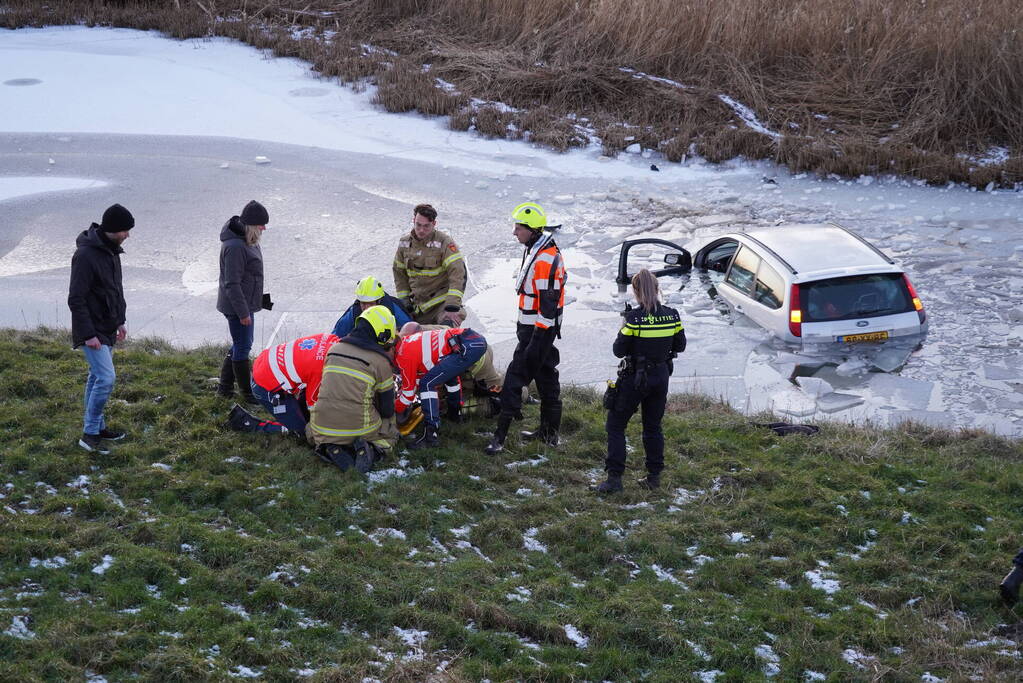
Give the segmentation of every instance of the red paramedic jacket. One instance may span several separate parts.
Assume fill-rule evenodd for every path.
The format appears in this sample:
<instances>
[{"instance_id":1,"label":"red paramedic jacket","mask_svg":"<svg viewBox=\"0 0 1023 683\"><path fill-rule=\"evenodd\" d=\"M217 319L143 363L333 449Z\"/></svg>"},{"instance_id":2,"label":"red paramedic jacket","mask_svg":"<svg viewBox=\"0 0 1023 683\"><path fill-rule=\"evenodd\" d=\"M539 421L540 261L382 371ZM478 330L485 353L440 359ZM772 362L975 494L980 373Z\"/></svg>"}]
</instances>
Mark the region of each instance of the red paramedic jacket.
<instances>
[{"instance_id":1,"label":"red paramedic jacket","mask_svg":"<svg viewBox=\"0 0 1023 683\"><path fill-rule=\"evenodd\" d=\"M464 328L453 328L441 330L427 330L404 337L395 351L395 362L400 371L402 385L395 401L395 412L402 412L414 402L418 379L437 364L445 356L455 351L451 338L462 333Z\"/></svg>"},{"instance_id":2,"label":"red paramedic jacket","mask_svg":"<svg viewBox=\"0 0 1023 683\"><path fill-rule=\"evenodd\" d=\"M262 351L253 364L252 373L253 380L261 387L269 391L283 391L297 397L304 387L307 406L312 407L316 402L321 381L324 362L327 352L339 339L334 334L325 333L292 340Z\"/></svg>"}]
</instances>

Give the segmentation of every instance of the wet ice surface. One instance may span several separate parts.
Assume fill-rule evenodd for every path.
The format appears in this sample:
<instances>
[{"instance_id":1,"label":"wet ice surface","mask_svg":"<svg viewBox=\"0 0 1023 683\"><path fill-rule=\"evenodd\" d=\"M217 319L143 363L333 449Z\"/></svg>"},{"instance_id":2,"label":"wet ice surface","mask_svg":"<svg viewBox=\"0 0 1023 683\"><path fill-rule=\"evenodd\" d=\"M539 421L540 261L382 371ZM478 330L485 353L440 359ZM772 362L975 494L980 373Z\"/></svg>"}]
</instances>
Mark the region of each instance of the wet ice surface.
<instances>
[{"instance_id":1,"label":"wet ice surface","mask_svg":"<svg viewBox=\"0 0 1023 683\"><path fill-rule=\"evenodd\" d=\"M661 279L668 303L681 311L690 346L675 364L672 390L708 393L749 414L769 409L789 421L850 420L889 424L905 420L1023 435L1023 193L971 191L868 178L848 181L794 176L768 164L660 164L661 173L651 173L645 158L599 161L597 149L558 155L521 144L449 132L441 120L378 113L369 103L373 88L360 96L315 76L296 60L266 60L258 51L226 41L170 41L135 31L76 28L4 32L0 52L14 77L40 80L34 87L0 87L6 132L0 133L0 280L4 290L0 326L69 325L65 293L74 237L114 201L126 204L138 219L123 260L132 336L159 335L184 346L227 341L226 325L215 309L220 225L252 197L267 203L272 219L263 240L268 286L277 306L256 316L256 343L263 345L330 328L359 278L371 272L389 283L391 258L413 204L428 200L440 209L439 226L454 235L469 263L469 323L484 332L503 365L514 347L514 276L521 253L506 219L512 205L536 199L551 212L570 273L561 366L565 382L601 386L617 365L610 351L625 300L613 283L621 240L645 235L690 246L721 233L789 222L838 222L862 235L907 267L928 312L931 332L922 345L800 349L785 346L746 319L733 316L712 293L720 275L694 272L689 277ZM122 90L160 78L162 97L124 100L118 109L33 107L33 98L75 100L102 87L113 63L125 74ZM246 97L261 114L240 121L227 104ZM645 260L659 267L659 251Z\"/></svg>"}]
</instances>

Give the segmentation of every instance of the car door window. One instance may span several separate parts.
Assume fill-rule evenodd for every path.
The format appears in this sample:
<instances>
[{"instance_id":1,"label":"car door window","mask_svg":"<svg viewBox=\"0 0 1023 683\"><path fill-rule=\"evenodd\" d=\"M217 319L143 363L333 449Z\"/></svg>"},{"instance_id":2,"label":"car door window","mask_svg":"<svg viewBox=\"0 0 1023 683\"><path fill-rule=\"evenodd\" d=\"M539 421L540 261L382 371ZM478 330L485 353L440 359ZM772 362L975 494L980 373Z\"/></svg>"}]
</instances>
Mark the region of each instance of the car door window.
<instances>
[{"instance_id":1,"label":"car door window","mask_svg":"<svg viewBox=\"0 0 1023 683\"><path fill-rule=\"evenodd\" d=\"M727 268L728 264L739 246L737 241L726 241L712 247L704 256L704 264L707 269L723 273Z\"/></svg>"},{"instance_id":2,"label":"car door window","mask_svg":"<svg viewBox=\"0 0 1023 683\"><path fill-rule=\"evenodd\" d=\"M772 309L777 309L781 307L784 296L784 280L772 266L762 261L757 272L755 284L754 297L756 301Z\"/></svg>"},{"instance_id":3,"label":"car door window","mask_svg":"<svg viewBox=\"0 0 1023 683\"><path fill-rule=\"evenodd\" d=\"M743 245L735 257L726 277L726 282L750 297L753 295L755 277L761 260L759 256L751 251L747 246Z\"/></svg>"}]
</instances>

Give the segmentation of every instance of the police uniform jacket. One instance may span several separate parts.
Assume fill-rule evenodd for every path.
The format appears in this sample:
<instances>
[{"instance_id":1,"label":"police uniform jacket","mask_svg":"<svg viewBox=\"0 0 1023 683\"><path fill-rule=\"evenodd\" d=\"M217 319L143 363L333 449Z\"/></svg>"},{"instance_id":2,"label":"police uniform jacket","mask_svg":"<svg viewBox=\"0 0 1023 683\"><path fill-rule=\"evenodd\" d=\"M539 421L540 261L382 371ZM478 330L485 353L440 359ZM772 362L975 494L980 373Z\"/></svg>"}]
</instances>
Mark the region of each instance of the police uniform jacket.
<instances>
[{"instance_id":1,"label":"police uniform jacket","mask_svg":"<svg viewBox=\"0 0 1023 683\"><path fill-rule=\"evenodd\" d=\"M686 338L683 325L676 309L659 304L652 313L647 313L641 307L626 311L624 323L617 336L613 346L613 352L616 357L623 358L630 357L637 361L641 360L649 364L658 364L667 362L686 349Z\"/></svg>"}]
</instances>

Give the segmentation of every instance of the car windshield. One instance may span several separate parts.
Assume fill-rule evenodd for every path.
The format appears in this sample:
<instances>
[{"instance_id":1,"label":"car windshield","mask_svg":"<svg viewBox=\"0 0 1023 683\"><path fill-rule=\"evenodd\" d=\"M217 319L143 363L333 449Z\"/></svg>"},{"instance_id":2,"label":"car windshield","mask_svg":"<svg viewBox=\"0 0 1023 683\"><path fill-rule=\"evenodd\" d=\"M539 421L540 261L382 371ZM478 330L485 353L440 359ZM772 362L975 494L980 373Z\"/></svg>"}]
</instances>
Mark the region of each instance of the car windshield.
<instances>
[{"instance_id":1,"label":"car windshield","mask_svg":"<svg viewBox=\"0 0 1023 683\"><path fill-rule=\"evenodd\" d=\"M800 299L803 310L804 322L818 322L897 314L915 310L902 273L884 273L836 278L800 284Z\"/></svg>"}]
</instances>

